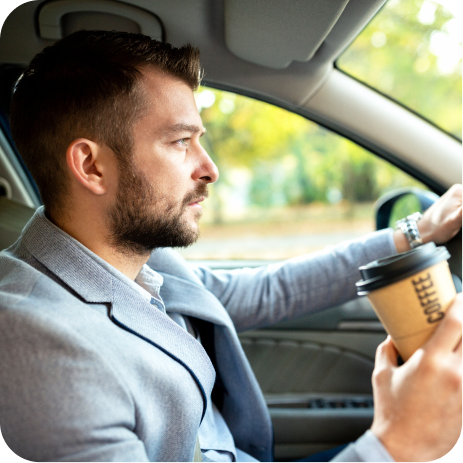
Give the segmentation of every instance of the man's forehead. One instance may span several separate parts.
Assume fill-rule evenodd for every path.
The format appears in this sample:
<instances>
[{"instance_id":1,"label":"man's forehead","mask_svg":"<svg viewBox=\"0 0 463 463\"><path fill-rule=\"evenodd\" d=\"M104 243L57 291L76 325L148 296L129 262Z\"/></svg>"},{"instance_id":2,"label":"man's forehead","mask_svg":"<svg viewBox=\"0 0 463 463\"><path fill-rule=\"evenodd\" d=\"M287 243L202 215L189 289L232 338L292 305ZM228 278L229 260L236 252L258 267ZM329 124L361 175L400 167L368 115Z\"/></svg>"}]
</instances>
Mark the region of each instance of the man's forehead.
<instances>
[{"instance_id":1,"label":"man's forehead","mask_svg":"<svg viewBox=\"0 0 463 463\"><path fill-rule=\"evenodd\" d=\"M140 83L143 92L147 110L144 116L151 120L151 124L157 126L156 131L162 134L170 134L182 132L197 133L204 133L205 131L195 101L193 91L188 84L176 77L157 69L144 69L142 72L143 76Z\"/></svg>"}]
</instances>

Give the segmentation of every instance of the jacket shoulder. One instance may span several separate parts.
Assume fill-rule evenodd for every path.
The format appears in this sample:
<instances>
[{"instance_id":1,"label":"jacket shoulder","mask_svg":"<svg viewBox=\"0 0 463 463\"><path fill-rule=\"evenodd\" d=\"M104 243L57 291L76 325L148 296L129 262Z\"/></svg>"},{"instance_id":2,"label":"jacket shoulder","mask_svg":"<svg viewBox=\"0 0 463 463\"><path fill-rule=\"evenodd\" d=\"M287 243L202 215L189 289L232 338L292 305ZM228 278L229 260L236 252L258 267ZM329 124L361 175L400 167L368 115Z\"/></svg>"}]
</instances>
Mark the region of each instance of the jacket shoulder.
<instances>
[{"instance_id":1,"label":"jacket shoulder","mask_svg":"<svg viewBox=\"0 0 463 463\"><path fill-rule=\"evenodd\" d=\"M38 280L45 276L42 272L35 268L19 256L11 249L0 252L0 305L4 305L9 300L13 303L12 299L17 300L27 297L36 284Z\"/></svg>"}]
</instances>

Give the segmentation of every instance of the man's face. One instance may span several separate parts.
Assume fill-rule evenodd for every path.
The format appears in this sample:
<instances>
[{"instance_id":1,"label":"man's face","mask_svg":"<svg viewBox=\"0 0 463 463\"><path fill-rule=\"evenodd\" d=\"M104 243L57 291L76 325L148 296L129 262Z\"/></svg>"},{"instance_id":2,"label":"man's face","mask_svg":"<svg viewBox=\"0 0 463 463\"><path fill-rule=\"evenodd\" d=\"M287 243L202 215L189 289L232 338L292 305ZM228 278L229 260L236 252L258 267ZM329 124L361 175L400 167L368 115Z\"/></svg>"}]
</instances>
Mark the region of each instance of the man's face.
<instances>
[{"instance_id":1,"label":"man's face","mask_svg":"<svg viewBox=\"0 0 463 463\"><path fill-rule=\"evenodd\" d=\"M159 247L187 246L195 242L199 233L198 223L202 210L201 202L207 197L207 184L217 181L219 171L200 144L199 139L204 131L192 91L187 84L167 74L154 70L147 70L144 74L141 84L147 104L145 113L134 125L133 133L134 143L131 157L127 160L119 163L119 180L116 198L108 213L111 243L124 252L146 254Z\"/></svg>"}]
</instances>

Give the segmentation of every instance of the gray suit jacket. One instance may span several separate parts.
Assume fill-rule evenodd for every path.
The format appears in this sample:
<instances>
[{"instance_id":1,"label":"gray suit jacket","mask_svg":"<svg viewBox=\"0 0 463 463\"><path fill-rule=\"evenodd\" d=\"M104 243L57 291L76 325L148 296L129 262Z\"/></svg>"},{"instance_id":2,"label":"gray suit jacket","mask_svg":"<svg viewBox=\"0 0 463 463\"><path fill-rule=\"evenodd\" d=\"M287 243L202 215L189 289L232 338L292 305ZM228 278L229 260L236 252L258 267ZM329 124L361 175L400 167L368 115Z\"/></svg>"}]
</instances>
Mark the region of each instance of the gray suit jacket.
<instances>
[{"instance_id":1,"label":"gray suit jacket","mask_svg":"<svg viewBox=\"0 0 463 463\"><path fill-rule=\"evenodd\" d=\"M19 242L0 254L0 427L5 440L14 452L28 460L69 461L191 461L198 427L204 414L207 398L211 393L233 435L237 447L263 461L272 460L273 437L271 423L264 399L239 342L236 331L259 327L328 307L354 297L359 265L395 252L390 231L373 234L366 238L272 266L238 271L213 271L203 268L193 269L175 252L167 249L154 251L148 264L165 278L161 293L167 310L193 317L201 333L202 345L131 288L105 270L48 220L40 208L24 230ZM356 459L355 451L345 453L345 460Z\"/></svg>"}]
</instances>

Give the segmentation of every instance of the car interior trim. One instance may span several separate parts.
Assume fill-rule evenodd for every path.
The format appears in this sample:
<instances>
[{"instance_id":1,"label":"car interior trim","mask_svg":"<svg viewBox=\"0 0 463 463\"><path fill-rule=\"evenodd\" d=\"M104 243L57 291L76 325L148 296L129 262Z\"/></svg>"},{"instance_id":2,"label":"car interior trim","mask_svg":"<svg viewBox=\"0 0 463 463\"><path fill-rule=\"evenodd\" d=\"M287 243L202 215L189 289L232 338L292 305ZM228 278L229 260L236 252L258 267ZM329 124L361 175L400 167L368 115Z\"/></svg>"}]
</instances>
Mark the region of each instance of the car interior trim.
<instances>
[{"instance_id":1,"label":"car interior trim","mask_svg":"<svg viewBox=\"0 0 463 463\"><path fill-rule=\"evenodd\" d=\"M364 81L350 74L344 70L339 67L336 60L333 64L334 69L350 78L369 89L400 106L411 113L420 118L429 124L453 138L457 141L461 143L463 141L453 133L447 131L436 123L431 120L427 118L422 114L411 108L405 105L405 104L389 95L390 94L385 93Z\"/></svg>"},{"instance_id":2,"label":"car interior trim","mask_svg":"<svg viewBox=\"0 0 463 463\"><path fill-rule=\"evenodd\" d=\"M11 188L11 199L21 203L34 209L40 205L39 200L29 183L28 179L11 148L6 140L2 130L0 130L0 177L3 177L7 181Z\"/></svg>"}]
</instances>

